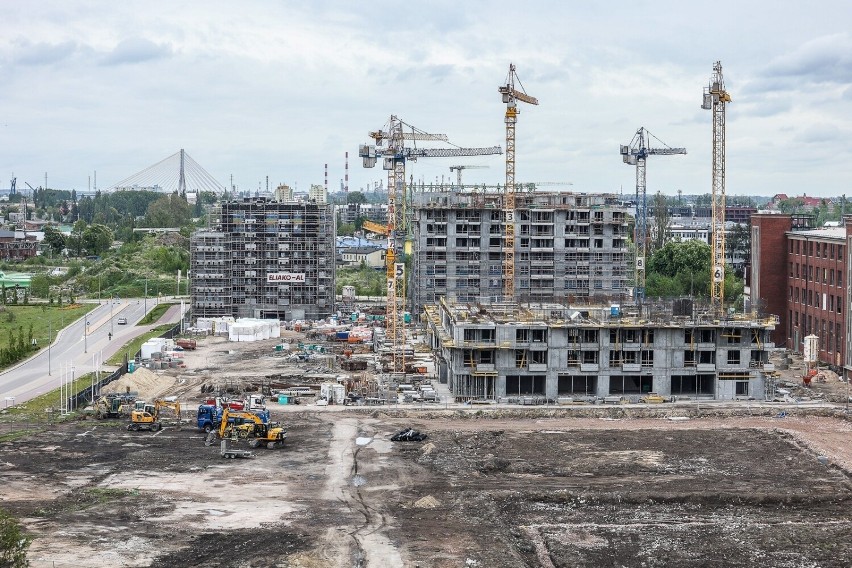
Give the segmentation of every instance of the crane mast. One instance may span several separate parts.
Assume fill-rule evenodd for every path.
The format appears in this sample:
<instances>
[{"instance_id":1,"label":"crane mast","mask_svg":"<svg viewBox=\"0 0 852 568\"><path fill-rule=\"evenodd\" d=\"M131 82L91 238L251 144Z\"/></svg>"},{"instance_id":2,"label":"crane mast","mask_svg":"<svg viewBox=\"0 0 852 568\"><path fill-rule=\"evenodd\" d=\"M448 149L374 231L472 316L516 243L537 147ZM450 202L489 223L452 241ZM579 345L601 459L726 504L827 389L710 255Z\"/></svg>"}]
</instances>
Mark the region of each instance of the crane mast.
<instances>
[{"instance_id":1,"label":"crane mast","mask_svg":"<svg viewBox=\"0 0 852 568\"><path fill-rule=\"evenodd\" d=\"M725 111L726 103L731 102L731 97L725 89L721 61L714 63L713 72L708 87L704 89L702 108L712 111L712 189L711 193L712 219L711 223L712 257L710 281L712 306L718 314L723 309L724 297L725 263L725 209L726 205L725 184Z\"/></svg>"},{"instance_id":2,"label":"crane mast","mask_svg":"<svg viewBox=\"0 0 852 568\"><path fill-rule=\"evenodd\" d=\"M398 312L405 307L405 283L406 279L404 257L405 253L406 223L405 207L406 193L405 173L407 160L415 161L420 157L448 157L499 154L503 152L499 146L484 148L456 148L452 149L410 148L405 146L405 140L423 140L448 142L446 134L428 134L406 124L393 114L385 128L369 133L376 145L360 145L359 152L364 167L374 167L380 157L383 161L383 167L388 173L388 210L386 268L386 332L393 345L392 362L392 372L405 372L404 348L405 344L405 328ZM409 126L412 132L405 131L404 126ZM381 148L387 140L387 148Z\"/></svg>"},{"instance_id":3,"label":"crane mast","mask_svg":"<svg viewBox=\"0 0 852 568\"><path fill-rule=\"evenodd\" d=\"M470 165L455 165L449 167L451 173L456 170L457 174L457 186L462 186L462 170L467 169L486 169L490 166Z\"/></svg>"},{"instance_id":4,"label":"crane mast","mask_svg":"<svg viewBox=\"0 0 852 568\"><path fill-rule=\"evenodd\" d=\"M498 87L498 91L502 96L502 100L506 105L505 117L506 135L506 155L505 164L506 178L503 208L504 215L503 270L503 292L506 301L513 301L515 294L514 274L515 270L515 210L516 206L515 195L515 127L519 110L517 106L517 101L538 105L538 99L526 94L520 81L517 76L514 64L510 64L506 84ZM516 81L521 90L516 90L515 85Z\"/></svg>"},{"instance_id":5,"label":"crane mast","mask_svg":"<svg viewBox=\"0 0 852 568\"><path fill-rule=\"evenodd\" d=\"M635 277L636 281L635 298L641 305L645 292L646 272L645 265L648 252L646 171L646 158L651 155L675 155L687 153L685 148L672 148L667 146L663 148L651 148L649 143L652 136L656 139L646 128L640 126L629 145L620 145L620 151L624 163L636 166L636 205L634 241L636 249Z\"/></svg>"}]
</instances>

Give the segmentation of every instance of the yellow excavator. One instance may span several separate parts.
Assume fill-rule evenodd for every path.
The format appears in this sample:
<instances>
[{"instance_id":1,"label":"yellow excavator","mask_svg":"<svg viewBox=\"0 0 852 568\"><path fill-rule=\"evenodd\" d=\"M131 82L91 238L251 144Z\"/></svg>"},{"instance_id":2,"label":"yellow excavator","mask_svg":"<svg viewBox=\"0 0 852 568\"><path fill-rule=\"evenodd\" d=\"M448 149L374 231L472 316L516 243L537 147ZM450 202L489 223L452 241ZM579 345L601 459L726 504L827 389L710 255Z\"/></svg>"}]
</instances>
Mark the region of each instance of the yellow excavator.
<instances>
[{"instance_id":1,"label":"yellow excavator","mask_svg":"<svg viewBox=\"0 0 852 568\"><path fill-rule=\"evenodd\" d=\"M161 409L166 408L173 409L180 425L181 410L180 403L176 401L158 400L153 405L147 404L141 404L139 409L131 411L131 421L126 428L133 431L148 430L156 432L162 428L160 420L160 415Z\"/></svg>"},{"instance_id":2,"label":"yellow excavator","mask_svg":"<svg viewBox=\"0 0 852 568\"><path fill-rule=\"evenodd\" d=\"M220 439L242 439L247 440L250 447L255 448L265 444L268 449L283 447L287 432L279 425L266 423L254 412L232 410L226 407L223 412L218 433Z\"/></svg>"}]
</instances>

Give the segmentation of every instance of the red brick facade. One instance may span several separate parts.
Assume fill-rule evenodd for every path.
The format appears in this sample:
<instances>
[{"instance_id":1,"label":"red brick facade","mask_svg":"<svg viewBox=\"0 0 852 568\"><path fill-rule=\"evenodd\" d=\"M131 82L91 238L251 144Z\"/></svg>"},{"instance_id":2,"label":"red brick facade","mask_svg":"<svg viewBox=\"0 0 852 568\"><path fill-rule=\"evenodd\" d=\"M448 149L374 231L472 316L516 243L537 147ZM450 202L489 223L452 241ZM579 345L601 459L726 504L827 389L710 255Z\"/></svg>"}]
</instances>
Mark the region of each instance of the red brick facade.
<instances>
[{"instance_id":1,"label":"red brick facade","mask_svg":"<svg viewBox=\"0 0 852 568\"><path fill-rule=\"evenodd\" d=\"M787 302L786 262L779 261L786 258L786 234L792 227L792 218L786 215L760 214L754 213L751 217L751 245L752 249L750 282L752 303L756 303L762 312L779 316L780 322L771 335L772 341L778 346L786 345L789 327Z\"/></svg>"},{"instance_id":2,"label":"red brick facade","mask_svg":"<svg viewBox=\"0 0 852 568\"><path fill-rule=\"evenodd\" d=\"M781 322L772 337L775 343L797 352L802 352L804 337L813 334L819 337L819 360L839 369L845 365L848 273L847 272L849 249L847 242L852 224L839 228L808 230L792 230L791 216L759 214L752 216L752 251L758 255L752 262L752 298L759 298L766 311L779 316Z\"/></svg>"}]
</instances>

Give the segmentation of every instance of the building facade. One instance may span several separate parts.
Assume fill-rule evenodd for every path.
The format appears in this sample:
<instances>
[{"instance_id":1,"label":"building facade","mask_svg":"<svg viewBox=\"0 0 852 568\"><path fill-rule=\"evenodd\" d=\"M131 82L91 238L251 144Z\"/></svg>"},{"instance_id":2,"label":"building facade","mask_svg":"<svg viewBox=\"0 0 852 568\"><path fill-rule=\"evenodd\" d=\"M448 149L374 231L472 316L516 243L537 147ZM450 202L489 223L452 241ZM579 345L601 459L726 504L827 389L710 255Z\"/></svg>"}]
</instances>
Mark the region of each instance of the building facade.
<instances>
[{"instance_id":1,"label":"building facade","mask_svg":"<svg viewBox=\"0 0 852 568\"><path fill-rule=\"evenodd\" d=\"M628 284L633 278L633 255L628 248L628 211L613 193L596 195L562 192L517 193L515 220L515 292L520 301L550 301L577 298L626 298L630 296ZM436 192L415 193L412 224L414 243L413 273L411 279L413 310L419 314L426 305L435 305L442 296L453 302L492 302L501 299L503 288L503 229L502 193Z\"/></svg>"},{"instance_id":2,"label":"building facade","mask_svg":"<svg viewBox=\"0 0 852 568\"><path fill-rule=\"evenodd\" d=\"M847 217L842 227L812 229L799 218L776 214L757 214L752 216L752 253L751 286L752 296L766 312L778 315L780 321L773 336L775 342L795 352L802 353L804 337L813 334L819 338L818 360L839 371L845 368L848 376L850 350L847 341L850 336L848 313L851 299L849 290L850 244L852 240L852 218Z\"/></svg>"},{"instance_id":3,"label":"building facade","mask_svg":"<svg viewBox=\"0 0 852 568\"><path fill-rule=\"evenodd\" d=\"M228 316L292 320L325 318L334 313L335 274L335 224L332 206L314 203L274 201L263 198L247 198L242 200L223 202L211 215L210 228L196 231L190 239L192 312L194 318Z\"/></svg>"},{"instance_id":4,"label":"building facade","mask_svg":"<svg viewBox=\"0 0 852 568\"><path fill-rule=\"evenodd\" d=\"M438 306L427 306L429 340L438 357L438 373L441 381L447 383L457 400L492 400L527 396L555 400L562 398L599 399L614 396L636 400L643 394L655 392L668 396L722 400L774 398L774 382L766 373L773 370L767 359L773 346L769 337L777 319L721 318L709 311L703 314L692 306L679 310L674 306L649 312L650 319L627 318L611 306L574 308L557 304L474 306L448 303L442 299Z\"/></svg>"},{"instance_id":5,"label":"building facade","mask_svg":"<svg viewBox=\"0 0 852 568\"><path fill-rule=\"evenodd\" d=\"M0 230L0 259L7 262L20 262L37 255L38 247L37 235L31 233L29 234L23 231Z\"/></svg>"}]
</instances>

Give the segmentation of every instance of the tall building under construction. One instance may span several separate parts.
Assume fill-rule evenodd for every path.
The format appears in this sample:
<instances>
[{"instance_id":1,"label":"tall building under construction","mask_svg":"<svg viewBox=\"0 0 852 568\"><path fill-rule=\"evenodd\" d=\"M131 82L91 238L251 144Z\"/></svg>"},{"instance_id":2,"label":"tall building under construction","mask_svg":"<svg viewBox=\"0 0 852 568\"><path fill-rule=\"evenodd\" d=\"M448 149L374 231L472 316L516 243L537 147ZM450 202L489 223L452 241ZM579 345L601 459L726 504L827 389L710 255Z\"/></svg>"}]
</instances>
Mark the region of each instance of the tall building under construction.
<instances>
[{"instance_id":1,"label":"tall building under construction","mask_svg":"<svg viewBox=\"0 0 852 568\"><path fill-rule=\"evenodd\" d=\"M601 398L636 399L652 391L667 396L729 400L774 396L773 368L769 361L776 318L725 314L689 299L635 303L632 297L635 259L628 247L629 214L616 195L543 192L517 194L515 210L515 298L503 299L504 255L502 194L467 192L424 192L414 196L413 224L414 255L411 298L417 313L425 312L427 332L436 355L439 380L447 383L457 400L496 400L523 397L543 400Z\"/></svg>"},{"instance_id":2,"label":"tall building under construction","mask_svg":"<svg viewBox=\"0 0 852 568\"><path fill-rule=\"evenodd\" d=\"M192 312L195 318L228 316L235 317L272 318L284 320L321 319L334 314L335 272L335 228L333 207L312 201L304 202L278 201L261 198L224 201L210 213L209 228L196 231L190 239Z\"/></svg>"},{"instance_id":3,"label":"tall building under construction","mask_svg":"<svg viewBox=\"0 0 852 568\"><path fill-rule=\"evenodd\" d=\"M629 286L633 254L628 249L628 211L614 194L593 194L562 192L517 193L515 224L515 290L518 301L560 301L576 298L606 301L630 296ZM426 305L435 305L442 296L451 302L493 302L502 296L503 280L504 213L501 209L503 197L500 193L434 191L414 194L413 218L414 254L412 282L414 311L419 314Z\"/></svg>"}]
</instances>

